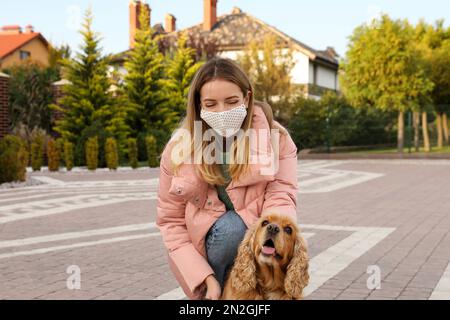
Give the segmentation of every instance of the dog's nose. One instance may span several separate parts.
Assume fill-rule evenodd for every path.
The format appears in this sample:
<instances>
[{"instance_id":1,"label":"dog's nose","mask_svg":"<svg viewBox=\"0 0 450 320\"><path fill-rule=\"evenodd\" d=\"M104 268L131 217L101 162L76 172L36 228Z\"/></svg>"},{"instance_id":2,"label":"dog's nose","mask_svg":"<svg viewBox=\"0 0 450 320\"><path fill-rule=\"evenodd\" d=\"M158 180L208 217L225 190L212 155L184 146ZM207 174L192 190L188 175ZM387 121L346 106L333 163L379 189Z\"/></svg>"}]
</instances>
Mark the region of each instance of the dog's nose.
<instances>
[{"instance_id":1,"label":"dog's nose","mask_svg":"<svg viewBox=\"0 0 450 320\"><path fill-rule=\"evenodd\" d=\"M269 224L267 228L268 233L273 234L271 235L276 235L280 230L278 226L275 224Z\"/></svg>"}]
</instances>

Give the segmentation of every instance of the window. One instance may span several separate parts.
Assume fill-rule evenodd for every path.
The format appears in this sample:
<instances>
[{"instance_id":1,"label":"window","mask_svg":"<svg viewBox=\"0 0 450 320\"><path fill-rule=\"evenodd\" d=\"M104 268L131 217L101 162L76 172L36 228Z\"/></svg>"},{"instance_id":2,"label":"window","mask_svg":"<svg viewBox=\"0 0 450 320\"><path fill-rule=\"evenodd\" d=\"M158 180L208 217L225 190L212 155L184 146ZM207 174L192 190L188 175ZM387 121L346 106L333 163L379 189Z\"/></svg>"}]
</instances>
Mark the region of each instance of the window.
<instances>
[{"instance_id":1,"label":"window","mask_svg":"<svg viewBox=\"0 0 450 320\"><path fill-rule=\"evenodd\" d=\"M21 49L20 54L20 59L23 60L28 59L31 55L32 54L28 51L22 51Z\"/></svg>"},{"instance_id":2,"label":"window","mask_svg":"<svg viewBox=\"0 0 450 320\"><path fill-rule=\"evenodd\" d=\"M317 85L318 75L318 67L315 63L313 66L313 84L316 85Z\"/></svg>"}]
</instances>

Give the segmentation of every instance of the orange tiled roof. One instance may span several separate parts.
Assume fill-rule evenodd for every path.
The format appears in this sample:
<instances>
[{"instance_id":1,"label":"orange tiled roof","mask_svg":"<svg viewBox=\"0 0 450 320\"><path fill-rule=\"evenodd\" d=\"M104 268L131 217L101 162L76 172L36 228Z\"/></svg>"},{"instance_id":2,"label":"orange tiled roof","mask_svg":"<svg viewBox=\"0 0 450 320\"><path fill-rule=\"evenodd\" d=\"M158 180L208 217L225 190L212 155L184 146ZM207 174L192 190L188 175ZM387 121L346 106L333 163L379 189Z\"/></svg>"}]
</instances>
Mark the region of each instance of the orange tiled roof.
<instances>
[{"instance_id":1,"label":"orange tiled roof","mask_svg":"<svg viewBox=\"0 0 450 320\"><path fill-rule=\"evenodd\" d=\"M43 38L41 34L37 32L30 33L10 34L0 34L0 60L26 44L30 41L38 37L40 37L47 45L47 41Z\"/></svg>"}]
</instances>

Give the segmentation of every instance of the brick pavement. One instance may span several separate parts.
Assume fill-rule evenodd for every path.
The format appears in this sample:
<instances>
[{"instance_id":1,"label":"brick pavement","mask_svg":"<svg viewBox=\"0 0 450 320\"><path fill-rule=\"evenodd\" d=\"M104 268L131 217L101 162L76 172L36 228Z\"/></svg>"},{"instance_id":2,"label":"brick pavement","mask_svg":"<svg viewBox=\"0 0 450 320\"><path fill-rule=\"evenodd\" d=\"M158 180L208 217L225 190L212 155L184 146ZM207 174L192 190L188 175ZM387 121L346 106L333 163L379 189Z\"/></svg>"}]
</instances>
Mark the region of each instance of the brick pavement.
<instances>
[{"instance_id":1,"label":"brick pavement","mask_svg":"<svg viewBox=\"0 0 450 320\"><path fill-rule=\"evenodd\" d=\"M298 212L300 224L307 237L311 259L311 284L306 290L308 299L450 299L450 163L445 160L300 160L298 173L300 187ZM0 189L0 299L131 299L184 298L183 294L169 270L161 237L154 224L155 218L158 170L149 170L89 173L84 172L62 173L32 173L31 177L42 180L42 185L12 190ZM78 266L81 273L81 289L68 290L68 266ZM368 280L373 275L366 271L374 266L380 271L381 289L368 289Z\"/></svg>"}]
</instances>

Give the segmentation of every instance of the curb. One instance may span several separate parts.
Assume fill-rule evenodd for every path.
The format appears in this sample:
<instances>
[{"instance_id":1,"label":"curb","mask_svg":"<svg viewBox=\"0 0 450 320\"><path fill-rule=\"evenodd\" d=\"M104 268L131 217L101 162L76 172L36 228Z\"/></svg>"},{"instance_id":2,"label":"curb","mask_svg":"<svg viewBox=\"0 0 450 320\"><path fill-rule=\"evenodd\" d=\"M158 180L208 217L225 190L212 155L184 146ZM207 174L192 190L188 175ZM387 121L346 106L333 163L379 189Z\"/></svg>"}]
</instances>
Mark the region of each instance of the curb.
<instances>
[{"instance_id":1,"label":"curb","mask_svg":"<svg viewBox=\"0 0 450 320\"><path fill-rule=\"evenodd\" d=\"M130 167L119 167L115 170L111 170L107 168L98 168L95 170L88 170L87 167L74 167L71 171L67 171L66 167L60 167L58 171L50 172L47 166L42 166L40 170L34 172L30 166L26 168L27 173L51 173L49 174L58 173L66 174L77 173L87 173L91 174L100 173L115 173L120 172L124 173L135 172L151 172L159 169L159 167L152 168L148 167L141 167L134 169Z\"/></svg>"},{"instance_id":2,"label":"curb","mask_svg":"<svg viewBox=\"0 0 450 320\"><path fill-rule=\"evenodd\" d=\"M364 154L338 153L315 153L313 154L299 153L298 156L299 159L310 159L331 160L336 159L340 160L361 159L430 159L428 160L437 159L441 160L444 159L450 160L450 154L446 153L424 154L410 154L406 153L400 154Z\"/></svg>"}]
</instances>

